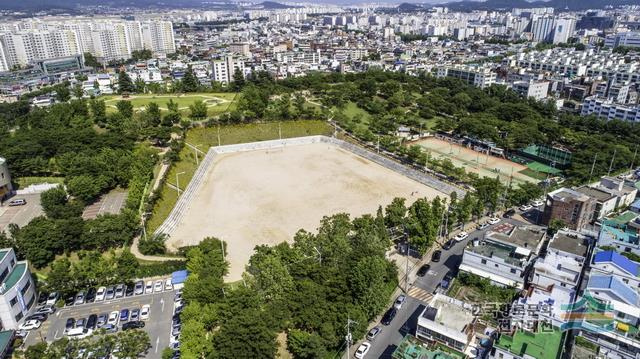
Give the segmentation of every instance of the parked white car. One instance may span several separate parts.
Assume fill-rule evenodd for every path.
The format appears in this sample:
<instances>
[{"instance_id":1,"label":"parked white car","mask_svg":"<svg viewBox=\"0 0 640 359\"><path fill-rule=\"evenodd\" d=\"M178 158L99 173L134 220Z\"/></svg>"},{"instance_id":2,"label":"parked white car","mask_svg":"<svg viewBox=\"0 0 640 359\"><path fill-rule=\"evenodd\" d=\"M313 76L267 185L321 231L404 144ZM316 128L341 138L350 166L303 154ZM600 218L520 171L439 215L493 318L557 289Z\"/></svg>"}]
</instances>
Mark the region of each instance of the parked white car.
<instances>
[{"instance_id":1,"label":"parked white car","mask_svg":"<svg viewBox=\"0 0 640 359\"><path fill-rule=\"evenodd\" d=\"M146 282L145 289L145 294L148 294L153 293L153 281L150 280Z\"/></svg>"},{"instance_id":2,"label":"parked white car","mask_svg":"<svg viewBox=\"0 0 640 359\"><path fill-rule=\"evenodd\" d=\"M165 291L169 291L173 289L172 281L171 278L167 278L165 281Z\"/></svg>"},{"instance_id":3,"label":"parked white car","mask_svg":"<svg viewBox=\"0 0 640 359\"><path fill-rule=\"evenodd\" d=\"M105 299L106 289L106 287L99 287L96 292L95 301L95 302L102 301Z\"/></svg>"},{"instance_id":4,"label":"parked white car","mask_svg":"<svg viewBox=\"0 0 640 359\"><path fill-rule=\"evenodd\" d=\"M30 320L26 321L22 324L19 327L20 330L30 330L37 329L41 326L41 322L38 320L32 319L34 320Z\"/></svg>"},{"instance_id":5,"label":"parked white car","mask_svg":"<svg viewBox=\"0 0 640 359\"><path fill-rule=\"evenodd\" d=\"M544 202L540 200L536 200L532 202L531 205L535 207L539 207L545 204L544 203Z\"/></svg>"},{"instance_id":6,"label":"parked white car","mask_svg":"<svg viewBox=\"0 0 640 359\"><path fill-rule=\"evenodd\" d=\"M119 319L120 316L119 311L112 311L109 315L107 322L107 324L111 324L115 326L117 326Z\"/></svg>"},{"instance_id":7,"label":"parked white car","mask_svg":"<svg viewBox=\"0 0 640 359\"><path fill-rule=\"evenodd\" d=\"M355 352L354 355L355 358L360 359L364 358L366 354L367 354L371 347L371 344L367 342L365 342L361 344Z\"/></svg>"},{"instance_id":8,"label":"parked white car","mask_svg":"<svg viewBox=\"0 0 640 359\"><path fill-rule=\"evenodd\" d=\"M533 207L530 205L526 204L521 206L520 205L519 209L524 212L531 210Z\"/></svg>"},{"instance_id":9,"label":"parked white car","mask_svg":"<svg viewBox=\"0 0 640 359\"><path fill-rule=\"evenodd\" d=\"M468 237L468 233L464 231L463 231L459 233L454 237L455 240L459 242L462 241Z\"/></svg>"},{"instance_id":10,"label":"parked white car","mask_svg":"<svg viewBox=\"0 0 640 359\"><path fill-rule=\"evenodd\" d=\"M491 217L487 222L491 225L492 225L496 224L500 222L500 219L497 217Z\"/></svg>"},{"instance_id":11,"label":"parked white car","mask_svg":"<svg viewBox=\"0 0 640 359\"><path fill-rule=\"evenodd\" d=\"M164 287L163 282L162 280L158 280L155 282L154 291L155 292L162 292L162 291Z\"/></svg>"},{"instance_id":12,"label":"parked white car","mask_svg":"<svg viewBox=\"0 0 640 359\"><path fill-rule=\"evenodd\" d=\"M140 311L140 319L143 320L147 320L149 319L150 311L150 305L147 304L147 305L142 306L141 310Z\"/></svg>"}]
</instances>

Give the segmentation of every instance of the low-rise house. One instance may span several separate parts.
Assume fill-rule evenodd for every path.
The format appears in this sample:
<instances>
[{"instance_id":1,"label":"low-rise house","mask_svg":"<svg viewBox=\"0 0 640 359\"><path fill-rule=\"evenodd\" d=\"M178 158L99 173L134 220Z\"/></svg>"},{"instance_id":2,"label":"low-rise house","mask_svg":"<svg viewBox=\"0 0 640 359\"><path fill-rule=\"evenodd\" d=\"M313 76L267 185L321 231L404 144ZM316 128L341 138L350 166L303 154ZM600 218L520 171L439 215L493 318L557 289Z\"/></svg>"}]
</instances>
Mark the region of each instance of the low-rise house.
<instances>
[{"instance_id":1,"label":"low-rise house","mask_svg":"<svg viewBox=\"0 0 640 359\"><path fill-rule=\"evenodd\" d=\"M551 240L549 244L544 258L538 258L534 265L534 269L531 284L537 287L550 291L555 286L573 289L577 286L583 271L586 260L591 243L591 239L575 231L558 231Z\"/></svg>"},{"instance_id":2,"label":"low-rise house","mask_svg":"<svg viewBox=\"0 0 640 359\"><path fill-rule=\"evenodd\" d=\"M603 224L601 227L598 238L598 247L610 247L619 252L630 252L640 256L640 241L637 232L628 226L617 227L609 224Z\"/></svg>"},{"instance_id":3,"label":"low-rise house","mask_svg":"<svg viewBox=\"0 0 640 359\"><path fill-rule=\"evenodd\" d=\"M491 358L500 359L556 359L560 358L563 333L557 327L552 329L540 330L536 332L531 332L519 330L515 330L512 334L502 334L495 343Z\"/></svg>"},{"instance_id":4,"label":"low-rise house","mask_svg":"<svg viewBox=\"0 0 640 359\"><path fill-rule=\"evenodd\" d=\"M424 341L442 344L461 353L471 352L471 348L475 348L475 326L478 317L474 314L472 306L461 301L446 296L441 294L436 294L431 300L428 305L419 316L416 329L416 337Z\"/></svg>"},{"instance_id":5,"label":"low-rise house","mask_svg":"<svg viewBox=\"0 0 640 359\"><path fill-rule=\"evenodd\" d=\"M483 239L471 241L464 251L460 271L472 273L489 280L495 285L523 289L528 278L533 262L540 252L545 236L545 230L539 227L527 226L518 227L508 223L502 223L484 234Z\"/></svg>"}]
</instances>

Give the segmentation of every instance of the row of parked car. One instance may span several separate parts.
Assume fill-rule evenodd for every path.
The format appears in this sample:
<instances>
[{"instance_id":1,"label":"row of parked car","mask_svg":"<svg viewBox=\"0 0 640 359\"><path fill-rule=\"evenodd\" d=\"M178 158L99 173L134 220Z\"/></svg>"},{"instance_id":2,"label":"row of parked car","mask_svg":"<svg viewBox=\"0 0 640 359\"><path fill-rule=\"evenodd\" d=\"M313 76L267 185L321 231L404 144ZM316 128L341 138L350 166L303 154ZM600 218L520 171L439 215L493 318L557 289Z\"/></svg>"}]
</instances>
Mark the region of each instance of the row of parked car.
<instances>
[{"instance_id":1,"label":"row of parked car","mask_svg":"<svg viewBox=\"0 0 640 359\"><path fill-rule=\"evenodd\" d=\"M182 290L177 290L174 299L174 307L173 311L172 324L170 334L170 348L175 351L172 359L176 359L180 358L180 346L181 320L180 315L185 305L184 301L182 297Z\"/></svg>"},{"instance_id":2,"label":"row of parked car","mask_svg":"<svg viewBox=\"0 0 640 359\"><path fill-rule=\"evenodd\" d=\"M91 288L79 291L77 294L69 296L65 298L65 306L81 305L87 303L97 302L138 295L156 293L164 291L172 290L173 286L170 277L165 280L156 280L155 282L151 280L145 282L141 280L131 285L121 284L114 286ZM54 305L61 298L57 292L54 292L49 294L46 300L46 305Z\"/></svg>"},{"instance_id":3,"label":"row of parked car","mask_svg":"<svg viewBox=\"0 0 640 359\"><path fill-rule=\"evenodd\" d=\"M145 328L145 321L149 319L150 315L150 305L145 305L140 308L130 309L126 308L119 311L113 311L109 313L103 313L98 315L93 314L86 318L68 318L65 324L64 332L69 338L80 339L88 336L92 334L94 330L102 328L109 332L117 332L119 324L123 330Z\"/></svg>"},{"instance_id":4,"label":"row of parked car","mask_svg":"<svg viewBox=\"0 0 640 359\"><path fill-rule=\"evenodd\" d=\"M386 326L390 325L393 320L397 314L402 308L406 302L407 298L405 294L400 294L396 299L392 307L387 310L383 316L380 323ZM381 326L376 326L369 331L366 336L367 341L361 344L357 349L354 354L355 358L360 359L364 358L370 349L371 347L371 343L383 330Z\"/></svg>"}]
</instances>

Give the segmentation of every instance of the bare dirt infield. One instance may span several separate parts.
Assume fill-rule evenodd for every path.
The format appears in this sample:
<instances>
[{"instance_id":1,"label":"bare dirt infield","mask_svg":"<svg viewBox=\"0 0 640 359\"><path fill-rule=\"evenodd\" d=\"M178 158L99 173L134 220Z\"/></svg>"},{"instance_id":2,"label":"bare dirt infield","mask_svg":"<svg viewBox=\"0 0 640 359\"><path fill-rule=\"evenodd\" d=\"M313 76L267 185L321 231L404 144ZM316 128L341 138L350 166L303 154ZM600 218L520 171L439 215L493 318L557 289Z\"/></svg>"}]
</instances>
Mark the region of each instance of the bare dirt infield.
<instances>
[{"instance_id":1,"label":"bare dirt infield","mask_svg":"<svg viewBox=\"0 0 640 359\"><path fill-rule=\"evenodd\" d=\"M503 158L482 154L469 148L435 138L429 138L415 142L415 144L419 145L430 151L432 156L439 159L446 158L450 159L455 166L462 167L468 172L475 173L482 177L489 177L494 178L498 175L504 183L508 183L512 174L514 183L528 182L537 183L537 180L522 173L528 167Z\"/></svg>"},{"instance_id":2,"label":"bare dirt infield","mask_svg":"<svg viewBox=\"0 0 640 359\"><path fill-rule=\"evenodd\" d=\"M200 188L167 243L168 247L173 250L183 246L196 244L206 236L215 236L227 242L227 259L230 263L230 273L225 279L229 281L238 281L253 252L254 247L261 244L273 245L285 241L291 241L295 233L302 228L314 232L323 216L343 212L356 216L368 213L375 213L379 205L387 205L395 197L406 197L409 203L420 197L434 198L446 196L440 192L331 144L317 143L289 147L269 151L261 150L218 155Z\"/></svg>"}]
</instances>

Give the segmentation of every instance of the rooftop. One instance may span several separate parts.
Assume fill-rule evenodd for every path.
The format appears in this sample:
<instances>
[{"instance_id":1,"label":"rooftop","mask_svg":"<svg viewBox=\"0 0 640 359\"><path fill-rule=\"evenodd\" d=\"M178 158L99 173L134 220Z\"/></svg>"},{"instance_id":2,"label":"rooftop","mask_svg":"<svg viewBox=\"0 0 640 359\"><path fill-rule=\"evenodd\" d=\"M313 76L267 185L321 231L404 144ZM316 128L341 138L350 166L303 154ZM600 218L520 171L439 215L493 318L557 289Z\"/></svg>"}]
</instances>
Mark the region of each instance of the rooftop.
<instances>
[{"instance_id":1,"label":"rooftop","mask_svg":"<svg viewBox=\"0 0 640 359\"><path fill-rule=\"evenodd\" d=\"M579 192L593 198L601 202L605 202L615 197L613 195L609 193L593 187L583 186L576 189Z\"/></svg>"},{"instance_id":2,"label":"rooftop","mask_svg":"<svg viewBox=\"0 0 640 359\"><path fill-rule=\"evenodd\" d=\"M588 201L590 197L580 192L567 188L561 188L549 193L548 196L552 198L556 201L582 201L580 202Z\"/></svg>"},{"instance_id":3,"label":"rooftop","mask_svg":"<svg viewBox=\"0 0 640 359\"><path fill-rule=\"evenodd\" d=\"M560 251L584 257L586 256L589 247L587 239L579 234L570 232L558 231L550 243L549 248L560 250Z\"/></svg>"},{"instance_id":4,"label":"rooftop","mask_svg":"<svg viewBox=\"0 0 640 359\"><path fill-rule=\"evenodd\" d=\"M445 326L457 332L463 332L466 326L474 321L475 317L472 312L472 311L464 307L464 303L445 296L437 295L431 302L427 308L423 311L422 316L424 318Z\"/></svg>"},{"instance_id":5,"label":"rooftop","mask_svg":"<svg viewBox=\"0 0 640 359\"><path fill-rule=\"evenodd\" d=\"M593 260L594 264L603 263L612 263L622 270L634 276L640 276L640 264L637 263L620 254L613 250L609 250L596 253Z\"/></svg>"},{"instance_id":6,"label":"rooftop","mask_svg":"<svg viewBox=\"0 0 640 359\"><path fill-rule=\"evenodd\" d=\"M545 236L545 232L542 228L526 226L518 226L508 223L502 223L485 233L485 239L489 239L516 246L516 247L525 248L532 251L536 249Z\"/></svg>"},{"instance_id":7,"label":"rooftop","mask_svg":"<svg viewBox=\"0 0 640 359\"><path fill-rule=\"evenodd\" d=\"M459 359L463 356L452 353L449 351L445 352L437 348L431 349L424 345L425 343L410 335L406 335L392 354L392 359Z\"/></svg>"},{"instance_id":8,"label":"rooftop","mask_svg":"<svg viewBox=\"0 0 640 359\"><path fill-rule=\"evenodd\" d=\"M562 332L555 328L547 332L543 331L535 333L518 330L511 336L502 334L496 342L494 346L508 351L520 357L524 356L525 354L537 359L557 359L560 354L560 346L562 338Z\"/></svg>"},{"instance_id":9,"label":"rooftop","mask_svg":"<svg viewBox=\"0 0 640 359\"><path fill-rule=\"evenodd\" d=\"M639 244L638 236L634 234L614 227L607 224L602 224L599 236L599 241L608 240L617 241L637 245Z\"/></svg>"},{"instance_id":10,"label":"rooftop","mask_svg":"<svg viewBox=\"0 0 640 359\"><path fill-rule=\"evenodd\" d=\"M639 216L639 214L631 211L626 211L621 214L615 217L611 218L607 218L606 221L615 225L623 225L628 223L632 221Z\"/></svg>"},{"instance_id":11,"label":"rooftop","mask_svg":"<svg viewBox=\"0 0 640 359\"><path fill-rule=\"evenodd\" d=\"M7 347L11 344L11 340L13 337L14 331L10 330L6 330L8 331L0 331L0 353L2 353L6 351Z\"/></svg>"},{"instance_id":12,"label":"rooftop","mask_svg":"<svg viewBox=\"0 0 640 359\"><path fill-rule=\"evenodd\" d=\"M27 269L27 265L26 262L18 262L14 268L4 282L5 288L4 290L5 292L12 288L18 281L23 275Z\"/></svg>"}]
</instances>

